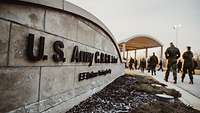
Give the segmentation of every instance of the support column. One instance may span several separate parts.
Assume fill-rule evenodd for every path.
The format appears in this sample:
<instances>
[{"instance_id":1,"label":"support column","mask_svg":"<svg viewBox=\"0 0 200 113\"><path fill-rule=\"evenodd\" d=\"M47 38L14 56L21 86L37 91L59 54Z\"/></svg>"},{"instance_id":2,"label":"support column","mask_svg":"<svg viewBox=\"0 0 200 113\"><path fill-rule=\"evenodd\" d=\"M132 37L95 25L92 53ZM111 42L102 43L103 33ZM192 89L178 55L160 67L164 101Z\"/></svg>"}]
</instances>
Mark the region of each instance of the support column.
<instances>
[{"instance_id":1,"label":"support column","mask_svg":"<svg viewBox=\"0 0 200 113\"><path fill-rule=\"evenodd\" d=\"M146 48L145 53L146 60L148 57L148 48Z\"/></svg>"},{"instance_id":2,"label":"support column","mask_svg":"<svg viewBox=\"0 0 200 113\"><path fill-rule=\"evenodd\" d=\"M161 48L160 59L163 59L163 46L161 46Z\"/></svg>"},{"instance_id":3,"label":"support column","mask_svg":"<svg viewBox=\"0 0 200 113\"><path fill-rule=\"evenodd\" d=\"M135 51L135 59L136 57L136 49Z\"/></svg>"},{"instance_id":4,"label":"support column","mask_svg":"<svg viewBox=\"0 0 200 113\"><path fill-rule=\"evenodd\" d=\"M125 58L126 45L124 42L122 45L123 58L124 60Z\"/></svg>"},{"instance_id":5,"label":"support column","mask_svg":"<svg viewBox=\"0 0 200 113\"><path fill-rule=\"evenodd\" d=\"M127 52L126 59L128 59L128 49Z\"/></svg>"},{"instance_id":6,"label":"support column","mask_svg":"<svg viewBox=\"0 0 200 113\"><path fill-rule=\"evenodd\" d=\"M126 61L126 65L128 68L128 51L127 49Z\"/></svg>"}]
</instances>

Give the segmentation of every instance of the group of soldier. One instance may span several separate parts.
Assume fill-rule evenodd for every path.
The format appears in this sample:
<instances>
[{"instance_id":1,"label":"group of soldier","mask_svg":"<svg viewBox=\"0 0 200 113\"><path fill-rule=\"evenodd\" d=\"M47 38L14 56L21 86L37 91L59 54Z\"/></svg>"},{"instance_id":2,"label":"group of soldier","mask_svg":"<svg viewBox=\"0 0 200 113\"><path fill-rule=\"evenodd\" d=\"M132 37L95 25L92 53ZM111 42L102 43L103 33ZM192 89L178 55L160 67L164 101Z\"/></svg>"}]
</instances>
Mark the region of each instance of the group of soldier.
<instances>
[{"instance_id":1,"label":"group of soldier","mask_svg":"<svg viewBox=\"0 0 200 113\"><path fill-rule=\"evenodd\" d=\"M145 58L140 59L140 63L138 68L138 60L135 58L134 60L131 56L129 63L129 66L128 66L130 70L134 70L135 69L136 70L141 69L142 72L144 72L144 70L146 67L146 62ZM133 69L133 67L134 67L134 68Z\"/></svg>"},{"instance_id":2,"label":"group of soldier","mask_svg":"<svg viewBox=\"0 0 200 113\"><path fill-rule=\"evenodd\" d=\"M180 72L182 67L182 65L181 61L178 62L178 66L177 63L177 59L181 58L180 57L180 52L178 48L173 45L175 44L171 43L170 42L170 47L168 47L165 53L165 56L167 60L168 58L167 70L165 74L165 78L164 79L167 83L168 81L169 73L171 69L172 69L174 81L174 84L178 83L177 82L177 65L178 67L178 72ZM183 70L181 78L181 81L184 82L185 74L188 73L190 80L189 84L193 84L194 83L193 80L193 72L194 68L193 55L193 51L192 53L191 48L189 45L187 48L187 51L183 53L182 57L184 61L183 66Z\"/></svg>"},{"instance_id":3,"label":"group of soldier","mask_svg":"<svg viewBox=\"0 0 200 113\"><path fill-rule=\"evenodd\" d=\"M182 54L183 62L183 66L181 60L177 63L177 59L179 59L181 55L181 54L178 48L174 46L174 45L171 41L170 45L171 46L167 48L165 52L165 56L168 61L167 66L167 68L164 79L167 83L168 82L169 74L171 70L173 72L173 76L174 82L172 83L176 84L177 82L177 70L178 68L178 72L182 71L181 81L184 82L185 74L188 73L190 80L189 84L193 84L193 78L194 70L197 65L197 62L194 62L193 57L193 53L190 46L187 47L187 51ZM159 70L163 71L163 64L162 60L158 61L158 57L157 57L154 52L153 54L147 61L147 68L148 72L152 71L151 72L152 75L156 75L156 67L158 64L159 61ZM135 68L135 69L139 69L137 67L138 63L136 57L135 59L131 58L129 62L129 67L132 71L133 67L133 63ZM143 73L146 66L146 60L147 59L143 58L140 60L140 64L139 67Z\"/></svg>"},{"instance_id":4,"label":"group of soldier","mask_svg":"<svg viewBox=\"0 0 200 113\"><path fill-rule=\"evenodd\" d=\"M136 58L134 60L131 56L129 63L129 69L132 70L135 68L136 70L137 68L137 66L138 62ZM133 65L134 63L134 67L133 69Z\"/></svg>"},{"instance_id":5,"label":"group of soldier","mask_svg":"<svg viewBox=\"0 0 200 113\"><path fill-rule=\"evenodd\" d=\"M147 66L147 68L149 72L151 71L153 76L153 74L156 75L156 66L158 63L158 59L156 55L155 54L154 52L153 54L149 59L147 62L147 64L146 63L146 59L144 58L140 59L140 62L138 67L138 62L136 58L134 60L131 56L129 63L129 69L131 70L136 69L134 70L140 69L142 73L143 72L144 72L145 67L146 69L146 64Z\"/></svg>"}]
</instances>

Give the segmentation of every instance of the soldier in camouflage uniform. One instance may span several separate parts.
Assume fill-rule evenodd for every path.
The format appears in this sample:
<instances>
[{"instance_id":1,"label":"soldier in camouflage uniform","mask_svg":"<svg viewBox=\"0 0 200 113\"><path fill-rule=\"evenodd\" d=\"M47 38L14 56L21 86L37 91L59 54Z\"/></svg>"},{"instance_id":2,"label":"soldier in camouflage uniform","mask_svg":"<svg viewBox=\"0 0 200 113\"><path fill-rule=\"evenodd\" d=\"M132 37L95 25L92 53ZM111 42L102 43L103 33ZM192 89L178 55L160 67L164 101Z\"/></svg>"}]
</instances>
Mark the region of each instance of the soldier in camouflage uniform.
<instances>
[{"instance_id":1,"label":"soldier in camouflage uniform","mask_svg":"<svg viewBox=\"0 0 200 113\"><path fill-rule=\"evenodd\" d=\"M172 42L171 41L170 45L169 49L168 47L165 53L166 60L167 58L168 60L167 71L166 71L164 80L167 82L168 82L168 80L169 74L171 67L173 72L174 84L178 83L177 82L177 60L180 56L180 52L179 49L174 46Z\"/></svg>"},{"instance_id":2,"label":"soldier in camouflage uniform","mask_svg":"<svg viewBox=\"0 0 200 113\"><path fill-rule=\"evenodd\" d=\"M156 66L158 63L158 59L154 52L153 51L153 54L150 58L150 66L152 76L153 74L156 75Z\"/></svg>"},{"instance_id":3,"label":"soldier in camouflage uniform","mask_svg":"<svg viewBox=\"0 0 200 113\"><path fill-rule=\"evenodd\" d=\"M193 78L192 71L194 66L193 61L193 54L191 50L191 47L188 46L187 49L187 51L183 53L182 58L183 56L184 61L183 68L183 73L181 79L182 77L182 83L184 81L185 75L187 72L187 70L189 75L190 81L189 85L190 84L193 84Z\"/></svg>"},{"instance_id":4,"label":"soldier in camouflage uniform","mask_svg":"<svg viewBox=\"0 0 200 113\"><path fill-rule=\"evenodd\" d=\"M129 63L129 69L132 70L133 70L133 66L134 60L131 56Z\"/></svg>"}]
</instances>

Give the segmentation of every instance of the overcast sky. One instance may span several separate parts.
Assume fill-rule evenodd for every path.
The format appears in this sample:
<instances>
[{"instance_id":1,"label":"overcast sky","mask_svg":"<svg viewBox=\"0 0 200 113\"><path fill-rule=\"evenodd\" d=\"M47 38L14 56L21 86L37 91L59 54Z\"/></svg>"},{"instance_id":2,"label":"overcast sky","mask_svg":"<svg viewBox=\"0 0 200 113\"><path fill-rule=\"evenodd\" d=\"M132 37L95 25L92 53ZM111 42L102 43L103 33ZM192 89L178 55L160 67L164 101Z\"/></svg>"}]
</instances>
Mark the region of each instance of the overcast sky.
<instances>
[{"instance_id":1,"label":"overcast sky","mask_svg":"<svg viewBox=\"0 0 200 113\"><path fill-rule=\"evenodd\" d=\"M166 48L172 40L175 44L176 38L176 33L172 26L180 23L183 27L179 28L178 37L178 46L181 50L185 50L185 46L191 46L194 51L200 51L200 0L66 0L77 5L83 8L91 13L101 20L110 30L118 41L128 38L135 34L147 34L152 36L162 42Z\"/></svg>"}]
</instances>

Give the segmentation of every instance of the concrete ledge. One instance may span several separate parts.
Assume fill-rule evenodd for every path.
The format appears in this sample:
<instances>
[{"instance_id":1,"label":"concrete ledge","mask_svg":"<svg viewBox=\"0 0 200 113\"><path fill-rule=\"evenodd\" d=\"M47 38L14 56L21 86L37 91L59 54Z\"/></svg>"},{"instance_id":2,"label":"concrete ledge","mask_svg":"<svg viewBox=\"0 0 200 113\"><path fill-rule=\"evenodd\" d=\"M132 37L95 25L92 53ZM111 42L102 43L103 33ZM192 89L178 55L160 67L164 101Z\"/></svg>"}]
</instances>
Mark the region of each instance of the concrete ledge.
<instances>
[{"instance_id":1,"label":"concrete ledge","mask_svg":"<svg viewBox=\"0 0 200 113\"><path fill-rule=\"evenodd\" d=\"M17 0L20 1L28 2L32 3L39 4L51 7L58 8L59 9L63 9L64 4L64 0Z\"/></svg>"}]
</instances>

